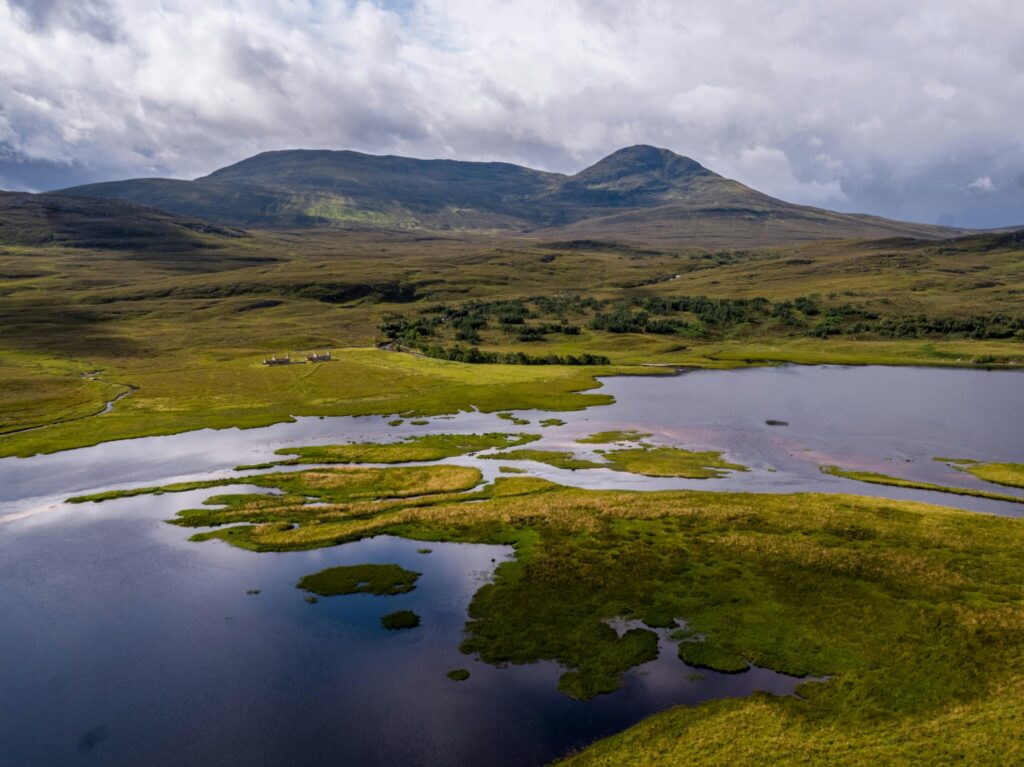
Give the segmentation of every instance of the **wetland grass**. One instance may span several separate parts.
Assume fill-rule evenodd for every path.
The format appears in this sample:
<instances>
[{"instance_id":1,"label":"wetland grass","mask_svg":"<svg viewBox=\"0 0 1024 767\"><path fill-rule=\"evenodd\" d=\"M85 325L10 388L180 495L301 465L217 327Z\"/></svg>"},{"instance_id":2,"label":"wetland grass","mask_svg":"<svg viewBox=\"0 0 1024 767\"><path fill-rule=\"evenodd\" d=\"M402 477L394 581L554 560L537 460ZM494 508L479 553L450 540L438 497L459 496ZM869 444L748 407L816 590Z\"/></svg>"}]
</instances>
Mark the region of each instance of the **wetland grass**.
<instances>
[{"instance_id":1,"label":"wetland grass","mask_svg":"<svg viewBox=\"0 0 1024 767\"><path fill-rule=\"evenodd\" d=\"M892 486L982 498L1013 503L1024 503L1024 497L1019 497L1007 494L978 489L956 487L905 479L873 472L845 470L837 466L829 465L820 467L821 472L830 475L875 484ZM962 469L974 474L973 466Z\"/></svg>"},{"instance_id":2,"label":"wetland grass","mask_svg":"<svg viewBox=\"0 0 1024 767\"><path fill-rule=\"evenodd\" d=\"M947 463L959 470L970 474L985 481L1012 487L1024 488L1024 463L992 462L983 462L967 459L939 458L935 460Z\"/></svg>"},{"instance_id":3,"label":"wetland grass","mask_svg":"<svg viewBox=\"0 0 1024 767\"><path fill-rule=\"evenodd\" d=\"M640 442L644 439L653 436L651 433L643 433L636 430L612 430L595 433L590 435L576 440L578 444L609 444L617 442Z\"/></svg>"},{"instance_id":4,"label":"wetland grass","mask_svg":"<svg viewBox=\"0 0 1024 767\"><path fill-rule=\"evenodd\" d=\"M324 545L386 533L415 539L512 544L516 552L472 598L463 650L491 664L555 661L563 667L560 690L581 699L619 688L625 672L657 654L657 634L642 626L620 636L606 621L632 618L656 627L677 616L686 620L686 631L676 632L681 657L693 664L735 673L751 663L795 675L831 676L831 681L802 686L799 698L756 697L707 703L663 713L574 757L579 765L644 764L661 761L744 762L791 763L793 753L809 764L887 764L913 756L921 762L1005 763L1024 741L1024 724L1016 714L1024 702L1024 530L1018 521L913 502L843 495L587 491L519 477L499 479L494 486L427 505L397 505L332 530L333 518L311 519L287 530L260 523L235 525L249 531L242 543L272 550Z\"/></svg>"},{"instance_id":5,"label":"wetland grass","mask_svg":"<svg viewBox=\"0 0 1024 767\"><path fill-rule=\"evenodd\" d=\"M401 610L382 616L380 620L382 627L388 630L405 630L418 627L421 623L421 617L413 611L409 610Z\"/></svg>"},{"instance_id":6,"label":"wetland grass","mask_svg":"<svg viewBox=\"0 0 1024 767\"><path fill-rule=\"evenodd\" d=\"M298 581L296 587L304 591L320 596L335 596L362 593L377 595L395 595L407 593L413 590L420 573L407 570L396 564L365 564L327 568L317 573L305 576Z\"/></svg>"},{"instance_id":7,"label":"wetland grass","mask_svg":"<svg viewBox=\"0 0 1024 767\"><path fill-rule=\"evenodd\" d=\"M468 680L470 678L470 674L469 670L462 668L454 669L447 672L446 675L450 680L459 682Z\"/></svg>"},{"instance_id":8,"label":"wetland grass","mask_svg":"<svg viewBox=\"0 0 1024 767\"><path fill-rule=\"evenodd\" d=\"M482 458L498 460L517 461L533 461L543 463L558 468L573 470L599 468L607 467L605 464L583 459L576 458L572 452L562 451L554 451L534 449L521 449L479 456ZM501 467L502 471L510 467Z\"/></svg>"},{"instance_id":9,"label":"wetland grass","mask_svg":"<svg viewBox=\"0 0 1024 767\"><path fill-rule=\"evenodd\" d=\"M611 450L602 454L609 462L608 468L618 471L657 477L675 477L696 479L721 478L731 471L749 471L748 467L725 461L719 451L693 451L672 447L662 447L642 446L635 448Z\"/></svg>"},{"instance_id":10,"label":"wetland grass","mask_svg":"<svg viewBox=\"0 0 1024 767\"><path fill-rule=\"evenodd\" d=\"M244 470L276 466L310 464L345 464L376 463L381 464L434 461L489 449L513 447L541 439L538 435L494 433L479 434L436 434L408 437L401 441L390 443L360 443L307 447L283 448L274 452L279 455L295 457L269 463L239 466L235 470Z\"/></svg>"}]
</instances>

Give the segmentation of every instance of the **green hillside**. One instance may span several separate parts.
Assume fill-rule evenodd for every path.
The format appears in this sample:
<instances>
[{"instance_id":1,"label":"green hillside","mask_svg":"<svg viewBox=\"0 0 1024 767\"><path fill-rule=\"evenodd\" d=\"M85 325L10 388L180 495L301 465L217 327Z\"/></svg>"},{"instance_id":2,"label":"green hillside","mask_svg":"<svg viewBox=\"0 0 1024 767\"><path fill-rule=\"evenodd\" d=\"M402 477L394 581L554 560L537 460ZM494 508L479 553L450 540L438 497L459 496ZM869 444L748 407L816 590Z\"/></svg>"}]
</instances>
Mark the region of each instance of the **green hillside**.
<instances>
[{"instance_id":1,"label":"green hillside","mask_svg":"<svg viewBox=\"0 0 1024 767\"><path fill-rule=\"evenodd\" d=\"M505 163L483 163L368 155L350 151L292 150L262 153L195 180L141 179L92 184L63 190L67 194L122 199L176 213L238 226L269 228L324 226L389 229L524 232L541 231L551 239L607 238L675 245L780 244L822 239L908 236L928 238L955 235L959 230L832 212L783 202L718 175L693 160L663 149L643 145L621 149L573 176L549 173Z\"/></svg>"}]
</instances>

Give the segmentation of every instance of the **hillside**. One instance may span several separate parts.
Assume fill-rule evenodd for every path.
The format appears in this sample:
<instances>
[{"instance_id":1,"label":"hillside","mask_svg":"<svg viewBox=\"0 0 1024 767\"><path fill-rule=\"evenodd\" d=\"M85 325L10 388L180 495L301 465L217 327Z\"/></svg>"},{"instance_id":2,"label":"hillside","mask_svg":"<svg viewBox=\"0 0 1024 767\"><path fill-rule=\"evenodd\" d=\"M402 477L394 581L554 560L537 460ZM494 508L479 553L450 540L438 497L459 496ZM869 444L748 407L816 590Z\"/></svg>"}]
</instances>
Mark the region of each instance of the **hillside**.
<instances>
[{"instance_id":1,"label":"hillside","mask_svg":"<svg viewBox=\"0 0 1024 767\"><path fill-rule=\"evenodd\" d=\"M906 236L932 239L960 234L961 230L828 211L784 202L717 174L691 159L650 145L624 148L572 176L550 173L505 163L484 163L368 155L350 151L290 150L262 153L196 180L140 179L93 184L66 189L61 193L123 200L230 225L266 228L291 228L328 225L359 228L539 232L547 239L602 238L675 245L709 246L794 243L812 240Z\"/></svg>"},{"instance_id":2,"label":"hillside","mask_svg":"<svg viewBox=\"0 0 1024 767\"><path fill-rule=\"evenodd\" d=\"M38 194L0 192L0 244L15 246L37 246L50 245L99 250L182 252L216 247L226 241L246 236L245 232L171 214L119 200L88 199L57 194Z\"/></svg>"}]
</instances>

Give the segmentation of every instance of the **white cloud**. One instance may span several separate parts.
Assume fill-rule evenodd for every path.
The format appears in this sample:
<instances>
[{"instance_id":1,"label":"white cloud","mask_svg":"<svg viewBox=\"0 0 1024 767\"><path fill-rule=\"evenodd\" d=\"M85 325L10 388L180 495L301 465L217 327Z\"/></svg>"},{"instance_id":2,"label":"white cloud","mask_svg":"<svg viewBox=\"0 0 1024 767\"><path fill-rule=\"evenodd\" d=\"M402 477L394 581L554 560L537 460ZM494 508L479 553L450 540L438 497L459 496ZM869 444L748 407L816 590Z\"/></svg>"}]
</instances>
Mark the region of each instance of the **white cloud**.
<instances>
[{"instance_id":1,"label":"white cloud","mask_svg":"<svg viewBox=\"0 0 1024 767\"><path fill-rule=\"evenodd\" d=\"M969 191L979 193L990 193L996 191L996 187L992 180L989 176L981 176L966 186Z\"/></svg>"},{"instance_id":2,"label":"white cloud","mask_svg":"<svg viewBox=\"0 0 1024 767\"><path fill-rule=\"evenodd\" d=\"M787 155L780 150L762 146L757 146L741 150L737 159L730 167L730 175L742 178L750 185L758 189L774 189L777 196L790 200L798 199L805 203L817 205L827 205L848 201L838 180L820 180L813 178L800 179L796 175Z\"/></svg>"},{"instance_id":3,"label":"white cloud","mask_svg":"<svg viewBox=\"0 0 1024 767\"><path fill-rule=\"evenodd\" d=\"M1024 16L1016 0L910 2L810 0L768 5L718 0L642 0L626 5L605 0L413 0L393 8L365 0L0 0L0 48L18 53L0 57L0 157L22 163L21 185L33 185L39 163L66 163L76 177L197 176L262 150L290 147L352 148L365 151L517 162L571 172L623 145L642 142L668 147L771 194L807 202L931 220L953 209L959 222L975 216L1024 218L1024 189L1008 181L1024 171L1024 144L1019 135L1024 99ZM966 173L989 178L994 188L984 207L962 184ZM10 161L2 169L17 181Z\"/></svg>"},{"instance_id":4,"label":"white cloud","mask_svg":"<svg viewBox=\"0 0 1024 767\"><path fill-rule=\"evenodd\" d=\"M956 95L957 89L951 86L932 80L930 80L924 84L923 89L924 93L932 98L944 101L948 101Z\"/></svg>"}]
</instances>

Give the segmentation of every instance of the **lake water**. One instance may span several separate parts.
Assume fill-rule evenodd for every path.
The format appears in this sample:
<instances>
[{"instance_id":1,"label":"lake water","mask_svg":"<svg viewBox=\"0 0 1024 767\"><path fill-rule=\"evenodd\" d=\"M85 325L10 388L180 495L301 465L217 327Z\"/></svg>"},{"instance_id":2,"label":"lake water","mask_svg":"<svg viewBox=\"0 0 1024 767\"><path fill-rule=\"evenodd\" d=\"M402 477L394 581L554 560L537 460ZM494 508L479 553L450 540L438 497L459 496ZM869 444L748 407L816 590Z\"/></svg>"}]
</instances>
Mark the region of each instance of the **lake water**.
<instances>
[{"instance_id":1,"label":"lake water","mask_svg":"<svg viewBox=\"0 0 1024 767\"><path fill-rule=\"evenodd\" d=\"M408 764L413 765L538 765L669 706L762 690L788 695L800 681L762 668L733 676L689 670L665 639L658 660L629 672L625 689L589 702L571 701L555 689L561 670L551 663L495 668L458 653L469 599L511 550L492 546L429 544L432 554L418 554L421 544L385 536L319 551L255 554L217 543L189 544L187 531L162 522L229 488L67 507L59 501L75 493L232 474L232 466L269 459L276 447L395 437L429 432L522 431L544 434L540 447L583 450L573 440L599 430L636 428L660 442L720 450L754 470L717 480L654 479L602 470L568 472L533 463L519 464L533 474L584 487L732 489L765 492L848 492L916 499L980 511L1022 516L1024 505L870 485L822 475L817 466L832 463L945 484L984 488L985 484L930 459L935 455L1024 462L1024 374L1007 372L890 368L785 367L725 372L692 372L676 377L607 379L603 384L617 404L561 415L567 425L539 430L535 421L550 414L517 412L535 423L518 428L492 415L470 413L417 426L388 427L385 418L304 419L260 429L209 431L112 443L48 456L0 460L0 558L0 681L0 765ZM423 573L413 593L390 597L355 595L306 603L294 584L301 576L332 565L390 561ZM388 633L378 625L381 614L413 608L424 620L418 629ZM503 462L463 457L452 462L479 466L490 479ZM451 682L444 672L461 667L472 671L468 682ZM767 419L787 421L789 426L767 426Z\"/></svg>"}]
</instances>

